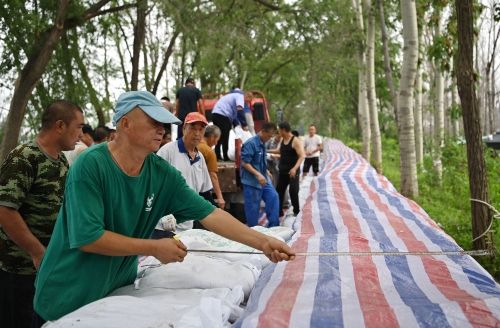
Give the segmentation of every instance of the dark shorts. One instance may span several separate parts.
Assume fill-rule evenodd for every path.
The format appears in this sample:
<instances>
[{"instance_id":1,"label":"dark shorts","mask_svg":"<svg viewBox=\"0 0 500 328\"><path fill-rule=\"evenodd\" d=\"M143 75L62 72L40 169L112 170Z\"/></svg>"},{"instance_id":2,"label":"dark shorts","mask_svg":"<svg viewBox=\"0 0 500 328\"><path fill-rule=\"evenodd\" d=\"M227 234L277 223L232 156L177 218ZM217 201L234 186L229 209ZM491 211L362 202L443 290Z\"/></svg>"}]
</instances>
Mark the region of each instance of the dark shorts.
<instances>
[{"instance_id":1,"label":"dark shorts","mask_svg":"<svg viewBox=\"0 0 500 328\"><path fill-rule=\"evenodd\" d=\"M315 175L317 175L319 171L319 157L313 157L311 158L305 158L303 166L303 173L305 174L309 172L311 166L313 167L313 171Z\"/></svg>"}]
</instances>

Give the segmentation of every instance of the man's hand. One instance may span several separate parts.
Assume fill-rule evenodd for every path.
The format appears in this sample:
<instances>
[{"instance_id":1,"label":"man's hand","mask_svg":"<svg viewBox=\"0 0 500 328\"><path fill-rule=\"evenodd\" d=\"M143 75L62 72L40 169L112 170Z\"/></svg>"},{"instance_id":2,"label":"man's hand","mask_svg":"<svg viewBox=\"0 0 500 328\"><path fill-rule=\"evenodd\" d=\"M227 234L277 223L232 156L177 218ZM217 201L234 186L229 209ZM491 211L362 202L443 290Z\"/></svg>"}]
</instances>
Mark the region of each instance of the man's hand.
<instances>
[{"instance_id":1,"label":"man's hand","mask_svg":"<svg viewBox=\"0 0 500 328\"><path fill-rule=\"evenodd\" d=\"M216 199L215 201L217 204L219 208L224 209L225 207L225 202L223 198L219 198L221 199Z\"/></svg>"},{"instance_id":2,"label":"man's hand","mask_svg":"<svg viewBox=\"0 0 500 328\"><path fill-rule=\"evenodd\" d=\"M32 259L33 264L36 270L38 271L40 264L43 258L45 252L45 248L44 247L41 251L36 254L30 254L30 255Z\"/></svg>"},{"instance_id":3,"label":"man's hand","mask_svg":"<svg viewBox=\"0 0 500 328\"><path fill-rule=\"evenodd\" d=\"M292 168L289 172L289 174L291 178L295 178L297 171L295 168Z\"/></svg>"},{"instance_id":4,"label":"man's hand","mask_svg":"<svg viewBox=\"0 0 500 328\"><path fill-rule=\"evenodd\" d=\"M255 175L255 176L257 179L260 185L264 186L267 182L266 178L265 178L260 172Z\"/></svg>"},{"instance_id":5,"label":"man's hand","mask_svg":"<svg viewBox=\"0 0 500 328\"><path fill-rule=\"evenodd\" d=\"M187 249L185 245L179 240L171 238L163 238L155 241L157 242L155 250L152 255L158 259L163 264L175 262L182 262L187 254Z\"/></svg>"},{"instance_id":6,"label":"man's hand","mask_svg":"<svg viewBox=\"0 0 500 328\"><path fill-rule=\"evenodd\" d=\"M277 239L272 237L268 237L267 241L265 243L262 248L262 250L267 257L274 263L276 263L285 260L287 261L295 259L295 252L285 243Z\"/></svg>"}]
</instances>

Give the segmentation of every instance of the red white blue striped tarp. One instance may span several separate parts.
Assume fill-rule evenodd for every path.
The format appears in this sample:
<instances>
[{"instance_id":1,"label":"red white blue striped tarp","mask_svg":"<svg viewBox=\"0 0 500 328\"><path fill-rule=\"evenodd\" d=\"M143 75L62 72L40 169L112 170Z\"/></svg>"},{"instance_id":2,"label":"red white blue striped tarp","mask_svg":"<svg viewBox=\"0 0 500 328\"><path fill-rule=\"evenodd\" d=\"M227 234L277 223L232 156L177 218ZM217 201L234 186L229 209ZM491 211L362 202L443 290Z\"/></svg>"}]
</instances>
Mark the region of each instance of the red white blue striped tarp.
<instances>
[{"instance_id":1,"label":"red white blue striped tarp","mask_svg":"<svg viewBox=\"0 0 500 328\"><path fill-rule=\"evenodd\" d=\"M267 266L253 290L244 313L236 323L236 327L472 327L500 327L500 287L484 269L470 256L406 256L301 256L290 262ZM380 175L358 154L338 141L328 140L325 144L322 172L311 184L309 195L295 223L296 233L290 242L296 252L397 252L460 251L460 247L432 221L416 203L400 195L385 177Z\"/></svg>"}]
</instances>

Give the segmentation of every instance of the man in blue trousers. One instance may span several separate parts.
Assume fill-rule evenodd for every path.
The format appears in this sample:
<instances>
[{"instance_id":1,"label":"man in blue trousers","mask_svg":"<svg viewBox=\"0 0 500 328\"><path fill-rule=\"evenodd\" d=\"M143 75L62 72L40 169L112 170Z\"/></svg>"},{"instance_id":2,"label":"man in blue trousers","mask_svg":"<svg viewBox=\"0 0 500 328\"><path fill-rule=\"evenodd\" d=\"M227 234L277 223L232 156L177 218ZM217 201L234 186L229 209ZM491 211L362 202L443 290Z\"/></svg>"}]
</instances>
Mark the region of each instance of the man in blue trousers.
<instances>
[{"instance_id":1,"label":"man in blue trousers","mask_svg":"<svg viewBox=\"0 0 500 328\"><path fill-rule=\"evenodd\" d=\"M244 206L247 224L249 227L257 225L260 214L260 205L262 199L265 204L265 210L269 223L269 227L275 226L279 226L279 198L270 178L270 174L267 169L266 152L265 143L272 138L276 131L276 125L273 123L265 123L259 133L246 141L242 146L241 155L242 166L241 167L241 181L243 185L244 197L245 202Z\"/></svg>"}]
</instances>

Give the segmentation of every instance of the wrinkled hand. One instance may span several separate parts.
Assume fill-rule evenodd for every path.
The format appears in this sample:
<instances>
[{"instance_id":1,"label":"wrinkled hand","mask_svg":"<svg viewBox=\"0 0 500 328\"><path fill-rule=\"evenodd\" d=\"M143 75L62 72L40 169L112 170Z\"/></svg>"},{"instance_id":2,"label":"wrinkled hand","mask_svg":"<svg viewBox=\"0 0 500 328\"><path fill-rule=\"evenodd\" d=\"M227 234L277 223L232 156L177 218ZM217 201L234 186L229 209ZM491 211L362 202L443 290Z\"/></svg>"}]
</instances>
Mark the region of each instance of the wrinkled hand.
<instances>
[{"instance_id":1,"label":"wrinkled hand","mask_svg":"<svg viewBox=\"0 0 500 328\"><path fill-rule=\"evenodd\" d=\"M187 249L185 245L179 240L171 238L163 238L156 240L156 248L153 254L154 258L155 257L163 264L174 262L182 262L187 254Z\"/></svg>"},{"instance_id":2,"label":"wrinkled hand","mask_svg":"<svg viewBox=\"0 0 500 328\"><path fill-rule=\"evenodd\" d=\"M269 236L267 240L263 246L262 250L265 255L274 263L280 262L284 260L287 261L295 259L295 252L285 243L277 239Z\"/></svg>"}]
</instances>

